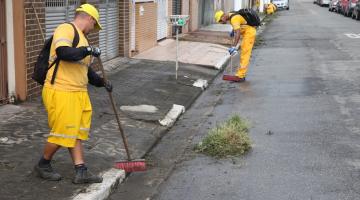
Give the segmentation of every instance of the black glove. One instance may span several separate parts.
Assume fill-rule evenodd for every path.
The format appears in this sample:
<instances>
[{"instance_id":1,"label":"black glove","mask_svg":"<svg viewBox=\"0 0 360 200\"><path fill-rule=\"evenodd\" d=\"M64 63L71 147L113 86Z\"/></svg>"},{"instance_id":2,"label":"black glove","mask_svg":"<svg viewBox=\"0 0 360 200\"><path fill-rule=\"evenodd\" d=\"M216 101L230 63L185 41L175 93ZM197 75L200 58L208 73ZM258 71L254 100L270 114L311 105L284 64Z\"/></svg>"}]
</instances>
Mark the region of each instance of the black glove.
<instances>
[{"instance_id":1,"label":"black glove","mask_svg":"<svg viewBox=\"0 0 360 200\"><path fill-rule=\"evenodd\" d=\"M100 48L96 47L89 46L88 45L87 50L88 55L93 55L95 57L99 57L101 55L101 51Z\"/></svg>"},{"instance_id":2,"label":"black glove","mask_svg":"<svg viewBox=\"0 0 360 200\"><path fill-rule=\"evenodd\" d=\"M105 82L104 80L104 85L103 85L108 92L112 92L113 87L110 81L108 80Z\"/></svg>"}]
</instances>

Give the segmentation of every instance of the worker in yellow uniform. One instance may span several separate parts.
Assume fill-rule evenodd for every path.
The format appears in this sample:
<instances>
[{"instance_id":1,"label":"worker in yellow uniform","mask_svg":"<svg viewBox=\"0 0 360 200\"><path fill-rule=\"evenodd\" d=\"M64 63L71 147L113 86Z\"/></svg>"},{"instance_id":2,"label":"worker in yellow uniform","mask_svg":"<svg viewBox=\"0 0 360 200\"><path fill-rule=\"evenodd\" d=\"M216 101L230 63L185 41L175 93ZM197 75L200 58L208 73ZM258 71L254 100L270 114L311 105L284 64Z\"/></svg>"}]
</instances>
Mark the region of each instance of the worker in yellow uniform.
<instances>
[{"instance_id":1,"label":"worker in yellow uniform","mask_svg":"<svg viewBox=\"0 0 360 200\"><path fill-rule=\"evenodd\" d=\"M250 61L253 46L255 41L256 35L256 28L247 24L247 20L239 14L235 13L225 13L220 10L215 13L215 22L225 24L229 21L232 27L235 34L235 39L233 43L231 48L228 50L231 55L238 49L236 47L239 42L241 35L242 37L241 48L240 61L240 65L238 70L235 76L230 80L237 82L244 82L247 72Z\"/></svg>"},{"instance_id":2,"label":"worker in yellow uniform","mask_svg":"<svg viewBox=\"0 0 360 200\"><path fill-rule=\"evenodd\" d=\"M87 89L88 83L100 87L104 87L111 93L112 87L111 82L106 82L89 67L91 63L91 56L99 57L101 53L99 48L90 46L86 36L92 29L101 30L101 26L99 23L99 14L97 9L90 4L82 4L76 11L75 17L73 22L59 25L54 32L53 39L51 44L49 64L58 59L58 66L56 72L53 66L48 70L42 93L43 102L48 113L48 123L51 130L44 148L44 153L34 168L40 177L47 180L58 181L62 178L61 175L54 171L51 165L51 160L54 154L62 147L68 148L70 154L74 164L75 174L73 181L74 184L91 183L98 183L102 182L102 177L91 174L85 164L83 153L83 148L82 141L87 140L89 135L92 111L92 108Z\"/></svg>"},{"instance_id":3,"label":"worker in yellow uniform","mask_svg":"<svg viewBox=\"0 0 360 200\"><path fill-rule=\"evenodd\" d=\"M273 14L276 10L276 6L272 3L268 3L270 4L267 4L267 8L266 9L267 14L269 15Z\"/></svg>"}]
</instances>

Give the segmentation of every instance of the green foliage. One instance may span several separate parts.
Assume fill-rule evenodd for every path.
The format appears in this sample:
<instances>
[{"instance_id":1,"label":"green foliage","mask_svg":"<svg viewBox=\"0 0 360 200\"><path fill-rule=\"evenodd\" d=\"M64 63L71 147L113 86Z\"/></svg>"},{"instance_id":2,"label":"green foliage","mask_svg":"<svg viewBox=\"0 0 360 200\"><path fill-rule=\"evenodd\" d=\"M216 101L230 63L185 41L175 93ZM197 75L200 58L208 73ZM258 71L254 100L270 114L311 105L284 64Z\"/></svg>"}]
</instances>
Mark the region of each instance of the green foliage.
<instances>
[{"instance_id":1,"label":"green foliage","mask_svg":"<svg viewBox=\"0 0 360 200\"><path fill-rule=\"evenodd\" d=\"M195 148L196 151L218 158L221 158L229 156L237 156L245 154L251 147L251 143L250 139L248 135L249 127L248 123L237 115L235 115L225 122L211 130L207 136Z\"/></svg>"}]
</instances>

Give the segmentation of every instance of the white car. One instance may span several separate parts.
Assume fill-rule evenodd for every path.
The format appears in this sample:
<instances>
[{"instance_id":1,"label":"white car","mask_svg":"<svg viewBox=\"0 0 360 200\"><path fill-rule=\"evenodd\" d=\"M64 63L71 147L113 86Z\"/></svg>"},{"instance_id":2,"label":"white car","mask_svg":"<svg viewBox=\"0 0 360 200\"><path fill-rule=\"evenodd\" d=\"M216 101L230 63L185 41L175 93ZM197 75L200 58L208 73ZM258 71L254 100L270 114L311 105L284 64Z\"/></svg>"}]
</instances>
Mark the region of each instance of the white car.
<instances>
[{"instance_id":1,"label":"white car","mask_svg":"<svg viewBox=\"0 0 360 200\"><path fill-rule=\"evenodd\" d=\"M325 6L329 6L330 4L330 0L318 0L318 5L322 7Z\"/></svg>"},{"instance_id":2,"label":"white car","mask_svg":"<svg viewBox=\"0 0 360 200\"><path fill-rule=\"evenodd\" d=\"M289 10L289 0L273 0L273 3L276 5L278 9L284 9Z\"/></svg>"}]
</instances>

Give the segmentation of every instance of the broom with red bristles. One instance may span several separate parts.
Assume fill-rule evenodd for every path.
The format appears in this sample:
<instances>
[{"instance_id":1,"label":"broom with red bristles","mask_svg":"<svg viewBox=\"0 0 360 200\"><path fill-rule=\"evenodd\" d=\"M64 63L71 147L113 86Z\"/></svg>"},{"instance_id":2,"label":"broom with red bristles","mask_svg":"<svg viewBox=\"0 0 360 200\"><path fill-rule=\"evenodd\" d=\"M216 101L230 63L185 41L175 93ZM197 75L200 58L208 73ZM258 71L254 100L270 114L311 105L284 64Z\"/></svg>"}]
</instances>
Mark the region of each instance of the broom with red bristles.
<instances>
[{"instance_id":1,"label":"broom with red bristles","mask_svg":"<svg viewBox=\"0 0 360 200\"><path fill-rule=\"evenodd\" d=\"M119 130L123 141L127 156L128 160L124 160L118 161L115 164L115 168L124 170L125 172L130 173L128 172L145 171L146 169L146 164L144 159L140 159L132 160L131 157L129 150L128 145L127 139L122 128L121 124L117 110L117 108L111 92L108 91L109 96L112 106L113 110L115 114L118 125ZM107 77L100 57L98 57L99 63L100 68L102 72L104 81L107 82Z\"/></svg>"}]
</instances>

